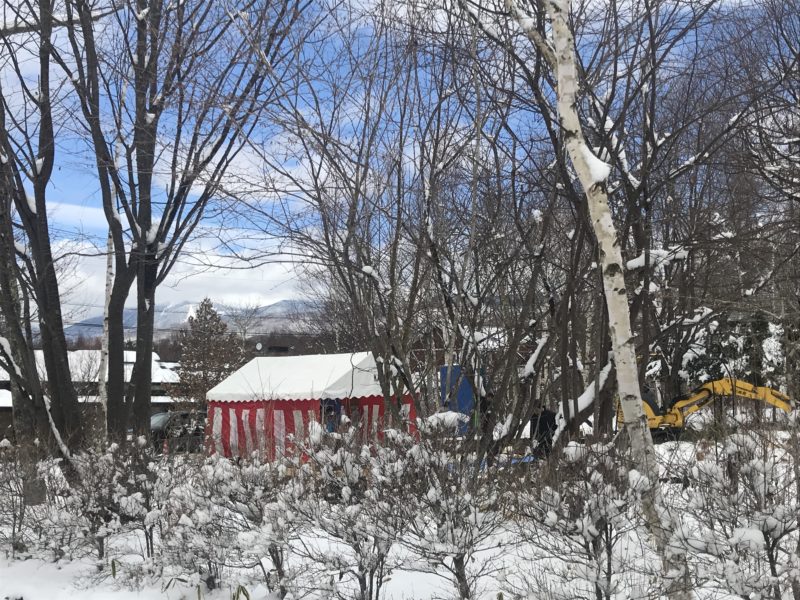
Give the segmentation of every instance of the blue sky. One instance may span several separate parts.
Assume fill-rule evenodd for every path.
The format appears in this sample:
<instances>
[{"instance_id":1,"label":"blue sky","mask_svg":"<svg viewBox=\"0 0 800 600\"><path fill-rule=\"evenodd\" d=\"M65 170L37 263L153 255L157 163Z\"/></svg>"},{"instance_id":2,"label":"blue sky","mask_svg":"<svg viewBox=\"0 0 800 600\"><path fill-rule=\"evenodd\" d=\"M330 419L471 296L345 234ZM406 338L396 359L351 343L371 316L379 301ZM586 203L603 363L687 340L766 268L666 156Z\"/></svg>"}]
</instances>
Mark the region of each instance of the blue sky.
<instances>
[{"instance_id":1,"label":"blue sky","mask_svg":"<svg viewBox=\"0 0 800 600\"><path fill-rule=\"evenodd\" d=\"M99 254L105 250L107 226L101 203L93 155L73 129L77 126L67 110L56 118L56 149L55 166L48 190L48 215L56 251L66 253L70 258L61 261L65 266L62 282L62 295L66 312L93 314L101 310L104 290L105 257ZM205 296L227 304L248 303L267 304L298 296L296 276L288 264L272 264L254 267L249 270L234 269L210 268L190 259L190 254L205 255L218 265L222 262L212 240L194 242L188 246L187 260L181 260L174 268L172 274L157 292L157 303L176 303L184 301L198 301ZM23 97L19 82L13 72L0 64L3 92L12 103L17 97L22 106ZM31 86L38 82L38 66L34 56L20 54L23 75ZM53 65L51 72L54 90L63 76L59 67ZM128 304L136 302L132 296Z\"/></svg>"}]
</instances>

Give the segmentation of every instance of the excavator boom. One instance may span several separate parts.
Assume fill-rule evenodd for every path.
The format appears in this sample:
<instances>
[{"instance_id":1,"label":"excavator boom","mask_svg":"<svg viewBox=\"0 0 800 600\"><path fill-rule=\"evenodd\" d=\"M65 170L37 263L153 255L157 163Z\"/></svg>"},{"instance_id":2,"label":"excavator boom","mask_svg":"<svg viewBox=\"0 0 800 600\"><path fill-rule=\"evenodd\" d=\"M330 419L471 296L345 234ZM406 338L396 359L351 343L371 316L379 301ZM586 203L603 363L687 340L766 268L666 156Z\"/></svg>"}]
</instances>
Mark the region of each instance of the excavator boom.
<instances>
[{"instance_id":1,"label":"excavator boom","mask_svg":"<svg viewBox=\"0 0 800 600\"><path fill-rule=\"evenodd\" d=\"M714 401L715 397L735 397L751 399L762 402L780 409L787 413L791 412L793 408L792 403L786 395L769 387L760 387L737 379L727 378L708 382L696 388L688 396L676 399L672 404L669 411L677 410L685 417L703 408Z\"/></svg>"},{"instance_id":2,"label":"excavator boom","mask_svg":"<svg viewBox=\"0 0 800 600\"><path fill-rule=\"evenodd\" d=\"M654 430L679 431L684 428L686 417L712 404L717 397L724 397L745 398L764 403L790 413L794 408L794 402L781 392L772 388L754 385L741 380L730 378L725 378L705 383L697 387L688 394L675 399L666 410L660 411L652 402L644 401L643 407L648 423L649 429ZM620 411L618 417L618 422L622 424L622 416Z\"/></svg>"}]
</instances>

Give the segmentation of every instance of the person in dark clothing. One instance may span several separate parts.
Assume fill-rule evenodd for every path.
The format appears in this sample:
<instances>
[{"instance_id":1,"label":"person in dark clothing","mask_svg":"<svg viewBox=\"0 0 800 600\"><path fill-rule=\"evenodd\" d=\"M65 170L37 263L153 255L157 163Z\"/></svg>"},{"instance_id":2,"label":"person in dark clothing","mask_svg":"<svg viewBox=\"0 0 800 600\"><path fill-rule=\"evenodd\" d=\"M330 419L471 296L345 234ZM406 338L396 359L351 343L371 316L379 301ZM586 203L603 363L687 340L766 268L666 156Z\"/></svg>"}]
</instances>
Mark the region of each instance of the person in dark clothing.
<instances>
[{"instance_id":1,"label":"person in dark clothing","mask_svg":"<svg viewBox=\"0 0 800 600\"><path fill-rule=\"evenodd\" d=\"M530 428L531 434L531 441L536 443L534 450L534 454L543 457L548 456L552 448L554 434L557 428L556 421L556 413L548 409L544 409L540 413L532 415Z\"/></svg>"},{"instance_id":2,"label":"person in dark clothing","mask_svg":"<svg viewBox=\"0 0 800 600\"><path fill-rule=\"evenodd\" d=\"M494 397L494 393L490 392L484 396L483 396L478 399L478 431L482 437L490 434L490 427L492 426L492 422L491 418L493 411Z\"/></svg>"}]
</instances>

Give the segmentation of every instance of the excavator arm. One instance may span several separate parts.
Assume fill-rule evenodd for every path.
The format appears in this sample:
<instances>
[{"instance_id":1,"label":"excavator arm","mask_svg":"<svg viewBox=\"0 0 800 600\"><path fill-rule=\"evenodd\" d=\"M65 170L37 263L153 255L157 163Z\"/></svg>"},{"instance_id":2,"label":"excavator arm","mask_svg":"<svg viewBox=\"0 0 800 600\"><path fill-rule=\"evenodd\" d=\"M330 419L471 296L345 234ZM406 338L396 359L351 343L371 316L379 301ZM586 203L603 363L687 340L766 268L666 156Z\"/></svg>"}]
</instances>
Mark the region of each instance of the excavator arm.
<instances>
[{"instance_id":1,"label":"excavator arm","mask_svg":"<svg viewBox=\"0 0 800 600\"><path fill-rule=\"evenodd\" d=\"M711 404L718 397L737 397L755 400L780 409L787 413L793 411L793 402L784 394L771 388L758 386L736 379L728 378L708 382L699 386L687 395L676 399L663 416L663 426L682 428L687 417Z\"/></svg>"}]
</instances>

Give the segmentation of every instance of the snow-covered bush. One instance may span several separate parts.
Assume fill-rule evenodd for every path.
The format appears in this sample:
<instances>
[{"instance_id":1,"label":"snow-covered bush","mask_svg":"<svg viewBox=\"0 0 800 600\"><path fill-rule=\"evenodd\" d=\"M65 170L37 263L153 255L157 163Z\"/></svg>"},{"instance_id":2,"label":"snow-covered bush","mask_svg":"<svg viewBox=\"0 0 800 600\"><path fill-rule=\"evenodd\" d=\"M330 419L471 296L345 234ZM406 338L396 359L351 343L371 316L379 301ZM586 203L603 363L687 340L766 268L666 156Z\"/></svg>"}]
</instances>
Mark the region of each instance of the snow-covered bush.
<instances>
[{"instance_id":1,"label":"snow-covered bush","mask_svg":"<svg viewBox=\"0 0 800 600\"><path fill-rule=\"evenodd\" d=\"M38 471L47 491L47 499L38 516L43 532L40 541L56 558L69 558L96 553L98 569L102 571L114 557L110 556L107 541L112 534L136 531L143 532L144 547L140 554L147 559L153 558L155 520L153 516L153 493L156 475L152 450L143 437L123 449L115 443L102 451L89 450L75 454L68 459L49 459L39 463Z\"/></svg>"},{"instance_id":2,"label":"snow-covered bush","mask_svg":"<svg viewBox=\"0 0 800 600\"><path fill-rule=\"evenodd\" d=\"M397 468L400 473L403 493L397 507L404 514L407 525L406 532L402 539L403 546L438 574L442 574L452 582L457 596L462 599L475 598L478 594L481 579L496 570L491 560L478 560L477 555L497 548L504 533L507 522L504 510L510 483L516 476L499 467L477 463L472 451L474 447L471 440L460 440L435 429L421 432L419 437L409 446Z\"/></svg>"},{"instance_id":3,"label":"snow-covered bush","mask_svg":"<svg viewBox=\"0 0 800 600\"><path fill-rule=\"evenodd\" d=\"M57 559L71 559L95 553L101 561L104 557L106 536L118 529L119 520L112 508L114 477L113 459L107 454L91 452L74 458L69 466L65 466L62 459L49 459L39 463L39 473L45 484L47 491L46 513L42 516L46 533L41 539L42 545ZM70 471L71 482L64 474L67 467Z\"/></svg>"},{"instance_id":4,"label":"snow-covered bush","mask_svg":"<svg viewBox=\"0 0 800 600\"><path fill-rule=\"evenodd\" d=\"M287 583L292 578L286 559L286 548L292 525L290 516L278 502L278 495L291 471L284 464L262 462L256 458L235 462L219 456L211 456L198 465L186 463L170 475L175 478L174 486L163 486L170 490L160 515L162 528L162 550L169 573L202 579L210 589L216 587L228 568L259 569L268 588L284 597ZM272 568L267 570L263 562L268 557Z\"/></svg>"},{"instance_id":5,"label":"snow-covered bush","mask_svg":"<svg viewBox=\"0 0 800 600\"><path fill-rule=\"evenodd\" d=\"M24 479L17 449L7 440L3 438L0 442L0 547L7 553L13 555L26 550L29 542L27 539L30 535L27 509L24 497Z\"/></svg>"},{"instance_id":6,"label":"snow-covered bush","mask_svg":"<svg viewBox=\"0 0 800 600\"><path fill-rule=\"evenodd\" d=\"M798 499L797 461L796 444L787 443L788 436L774 432L751 432L732 434L719 443L702 445L690 474L684 494L686 505L681 526L676 529L671 545L683 548L692 562L697 586L742 597L767 597L780 598L798 585L797 531Z\"/></svg>"},{"instance_id":7,"label":"snow-covered bush","mask_svg":"<svg viewBox=\"0 0 800 600\"><path fill-rule=\"evenodd\" d=\"M366 445L354 430L344 435L312 439L312 445L305 449L309 460L299 468L283 494L281 503L297 524L300 534L294 547L295 553L310 565L310 573L295 583L300 592L322 594L326 597L351 598L369 600L378 599L384 583L398 565L398 558L394 550L406 525L407 511L401 506L407 500L403 488L405 473L404 458L414 440L407 434L395 431L388 432L383 441Z\"/></svg>"},{"instance_id":8,"label":"snow-covered bush","mask_svg":"<svg viewBox=\"0 0 800 600\"><path fill-rule=\"evenodd\" d=\"M574 443L567 446L563 455L551 457L546 465L537 465L530 480L514 492L510 523L514 524L521 542L515 551L514 566L504 574L504 586L513 597L537 597L545 589L547 598L566 600L579 597L593 597L598 599L658 597L660 590L656 583L661 566L641 516L641 496L653 483L637 471L628 468L621 456L612 445L580 446Z\"/></svg>"}]
</instances>

